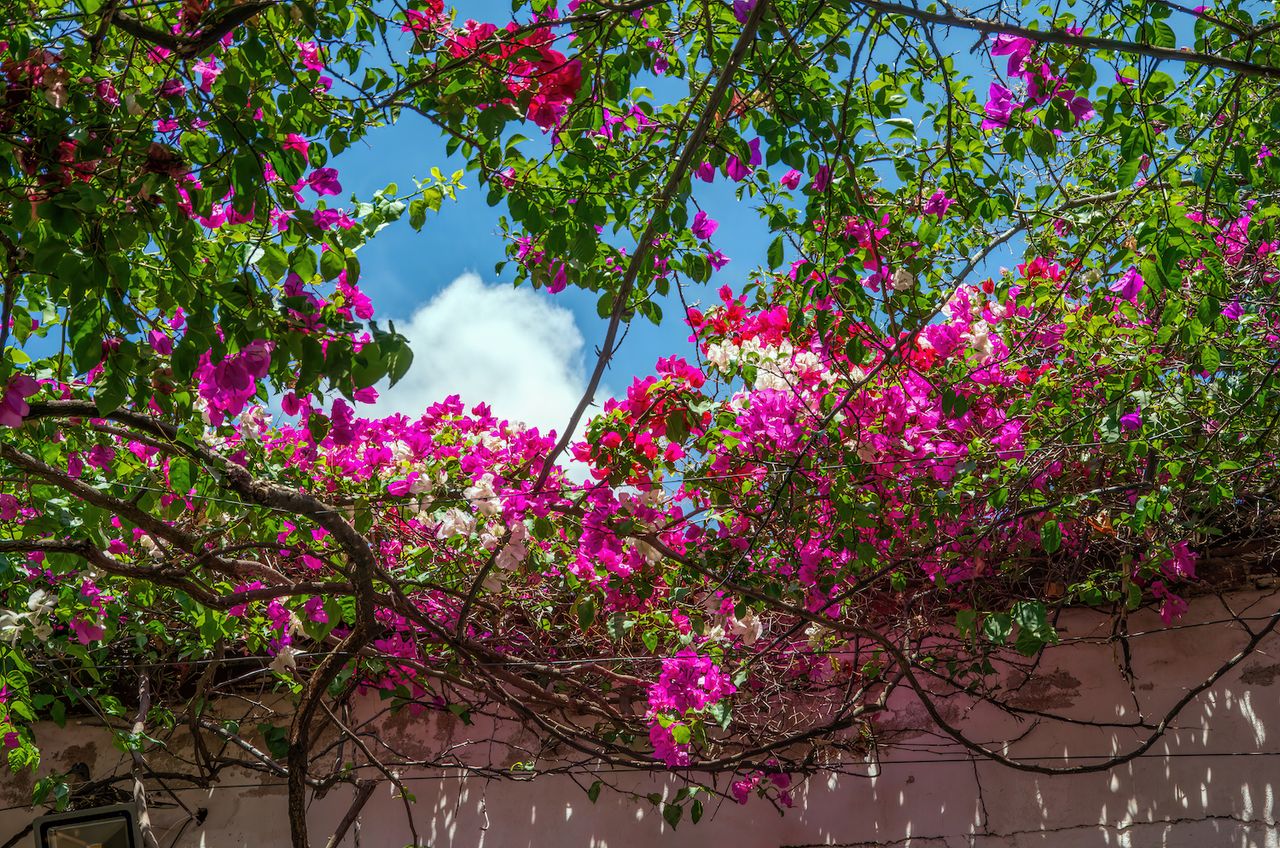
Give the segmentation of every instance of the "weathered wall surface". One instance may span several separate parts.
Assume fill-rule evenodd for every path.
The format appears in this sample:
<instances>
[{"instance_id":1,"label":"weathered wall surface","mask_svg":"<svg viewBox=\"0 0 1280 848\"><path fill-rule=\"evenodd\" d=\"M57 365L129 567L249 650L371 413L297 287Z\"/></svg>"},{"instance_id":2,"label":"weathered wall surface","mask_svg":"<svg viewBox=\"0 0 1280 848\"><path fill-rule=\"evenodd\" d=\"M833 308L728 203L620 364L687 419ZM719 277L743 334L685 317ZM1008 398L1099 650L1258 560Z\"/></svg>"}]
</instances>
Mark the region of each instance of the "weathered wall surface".
<instances>
[{"instance_id":1,"label":"weathered wall surface","mask_svg":"<svg viewBox=\"0 0 1280 848\"><path fill-rule=\"evenodd\" d=\"M423 843L438 848L639 848L858 846L1065 848L1172 846L1280 846L1276 796L1280 786L1280 637L1271 636L1253 654L1194 699L1146 754L1109 772L1067 776L1029 774L973 757L946 738L905 730L876 764L852 764L854 774L812 779L796 793L796 807L781 817L767 802L708 804L707 815L696 827L686 821L674 833L655 810L606 791L595 804L567 777L490 781L448 774L409 776ZM1049 766L1089 763L1132 748L1148 733L1133 722L1153 723L1248 639L1233 615L1257 629L1280 605L1275 595L1255 592L1197 601L1178 627L1166 630L1148 614L1131 617L1132 686L1120 671L1122 652L1109 638L1112 622L1100 616L1077 612L1060 622L1065 644L1050 651L1036 679L1017 690L1017 705L1071 716L1076 725L1012 717L987 707L950 711L970 735L1017 758ZM184 803L210 811L202 827L176 825L188 816L158 793L153 814L162 846L286 846L288 833L281 780L256 774L228 779L214 791L182 791ZM91 728L68 728L42 737L50 768L86 763L95 775L128 770L124 757ZM395 848L411 841L401 804L383 786L365 808L358 832L348 833L343 847ZM321 846L346 810L351 794L344 788L311 803L312 838ZM885 730L925 727L919 705L903 700L884 721ZM0 776L0 808L22 803L30 782ZM0 811L0 844L30 821L31 811ZM443 727L401 721L387 731L401 736L438 737ZM638 793L668 791L661 778L620 775Z\"/></svg>"}]
</instances>

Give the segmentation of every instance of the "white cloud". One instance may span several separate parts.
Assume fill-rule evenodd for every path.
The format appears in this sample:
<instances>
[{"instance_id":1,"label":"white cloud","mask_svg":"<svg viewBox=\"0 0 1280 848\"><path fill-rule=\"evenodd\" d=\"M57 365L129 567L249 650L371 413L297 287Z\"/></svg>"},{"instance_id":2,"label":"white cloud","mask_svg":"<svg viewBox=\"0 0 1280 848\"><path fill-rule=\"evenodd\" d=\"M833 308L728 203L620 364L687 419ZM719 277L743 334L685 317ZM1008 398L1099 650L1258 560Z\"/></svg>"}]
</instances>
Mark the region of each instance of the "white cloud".
<instances>
[{"instance_id":1,"label":"white cloud","mask_svg":"<svg viewBox=\"0 0 1280 848\"><path fill-rule=\"evenodd\" d=\"M562 431L584 389L583 356L584 341L571 312L529 289L485 285L476 274L462 274L414 314L408 323L396 327L408 338L415 356L411 369L395 387L384 391L371 412L383 415L399 412L416 418L432 403L457 393L468 406L482 402L490 404L496 416L538 427L543 431Z\"/></svg>"}]
</instances>

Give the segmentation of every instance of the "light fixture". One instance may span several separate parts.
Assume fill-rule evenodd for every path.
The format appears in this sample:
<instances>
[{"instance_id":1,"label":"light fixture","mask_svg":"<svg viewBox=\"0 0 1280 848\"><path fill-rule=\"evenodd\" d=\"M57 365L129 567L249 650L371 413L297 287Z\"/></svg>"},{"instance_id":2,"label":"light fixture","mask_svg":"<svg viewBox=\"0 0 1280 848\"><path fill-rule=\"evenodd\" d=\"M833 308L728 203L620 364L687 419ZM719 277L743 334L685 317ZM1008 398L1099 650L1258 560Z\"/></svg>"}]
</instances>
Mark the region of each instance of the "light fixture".
<instances>
[{"instance_id":1,"label":"light fixture","mask_svg":"<svg viewBox=\"0 0 1280 848\"><path fill-rule=\"evenodd\" d=\"M131 804L121 804L47 815L37 819L33 824L36 848L142 848L143 844L138 827L136 808Z\"/></svg>"}]
</instances>

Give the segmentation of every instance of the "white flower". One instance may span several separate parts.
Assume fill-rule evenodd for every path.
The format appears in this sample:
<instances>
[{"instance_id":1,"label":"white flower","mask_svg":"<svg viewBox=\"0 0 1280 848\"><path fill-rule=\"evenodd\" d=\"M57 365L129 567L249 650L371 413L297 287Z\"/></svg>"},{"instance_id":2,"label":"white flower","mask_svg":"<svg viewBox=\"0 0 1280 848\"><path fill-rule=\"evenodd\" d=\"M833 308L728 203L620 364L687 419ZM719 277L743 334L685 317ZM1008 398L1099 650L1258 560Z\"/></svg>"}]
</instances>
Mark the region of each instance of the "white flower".
<instances>
[{"instance_id":1,"label":"white flower","mask_svg":"<svg viewBox=\"0 0 1280 848\"><path fill-rule=\"evenodd\" d=\"M754 644L763 633L763 623L755 616L754 611L748 610L745 616L740 619L729 617L726 622L732 635L740 637L745 645L750 646Z\"/></svg>"},{"instance_id":2,"label":"white flower","mask_svg":"<svg viewBox=\"0 0 1280 848\"><path fill-rule=\"evenodd\" d=\"M475 531L476 521L471 514L455 507L446 511L441 519L438 531L439 538L451 538L457 536L469 536Z\"/></svg>"},{"instance_id":3,"label":"white flower","mask_svg":"<svg viewBox=\"0 0 1280 848\"><path fill-rule=\"evenodd\" d=\"M494 515L500 512L502 508L501 502L497 496L494 486L494 479L492 474L486 473L463 492L464 496L475 504L477 511L484 515Z\"/></svg>"},{"instance_id":4,"label":"white flower","mask_svg":"<svg viewBox=\"0 0 1280 848\"><path fill-rule=\"evenodd\" d=\"M287 645L281 647L280 651L276 655L270 665L271 670L281 675L285 675L289 671L294 671L297 667L297 661L296 657L301 652Z\"/></svg>"},{"instance_id":5,"label":"white flower","mask_svg":"<svg viewBox=\"0 0 1280 848\"><path fill-rule=\"evenodd\" d=\"M5 609L0 615L0 641L6 642L13 647L22 637L27 625L27 620L30 614Z\"/></svg>"},{"instance_id":6,"label":"white flower","mask_svg":"<svg viewBox=\"0 0 1280 848\"><path fill-rule=\"evenodd\" d=\"M158 559L162 557L163 553L154 538L149 535L143 534L138 540L140 547L152 558Z\"/></svg>"},{"instance_id":7,"label":"white flower","mask_svg":"<svg viewBox=\"0 0 1280 848\"><path fill-rule=\"evenodd\" d=\"M29 597L27 603L28 610L35 615L46 615L52 612L55 604L55 599L49 597L44 589L35 589Z\"/></svg>"},{"instance_id":8,"label":"white flower","mask_svg":"<svg viewBox=\"0 0 1280 848\"><path fill-rule=\"evenodd\" d=\"M969 332L964 335L970 346L980 362L985 363L995 354L989 333L990 327L983 321L979 321L973 324Z\"/></svg>"},{"instance_id":9,"label":"white flower","mask_svg":"<svg viewBox=\"0 0 1280 848\"><path fill-rule=\"evenodd\" d=\"M240 431L254 440L260 440L262 435L269 427L265 412L260 406L255 405L248 407L240 416Z\"/></svg>"},{"instance_id":10,"label":"white flower","mask_svg":"<svg viewBox=\"0 0 1280 848\"><path fill-rule=\"evenodd\" d=\"M891 283L893 290L901 292L909 290L915 287L916 283L916 278L904 268L899 268L894 272Z\"/></svg>"}]
</instances>

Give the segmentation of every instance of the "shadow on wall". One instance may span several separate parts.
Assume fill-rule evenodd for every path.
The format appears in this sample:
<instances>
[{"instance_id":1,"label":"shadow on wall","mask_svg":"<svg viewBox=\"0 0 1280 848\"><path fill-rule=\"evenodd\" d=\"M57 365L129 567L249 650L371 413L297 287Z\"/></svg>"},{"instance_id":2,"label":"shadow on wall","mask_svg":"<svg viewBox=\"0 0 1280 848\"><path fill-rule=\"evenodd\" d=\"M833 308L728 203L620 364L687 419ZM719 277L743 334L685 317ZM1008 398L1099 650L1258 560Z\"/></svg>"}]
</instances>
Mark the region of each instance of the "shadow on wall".
<instances>
[{"instance_id":1,"label":"shadow on wall","mask_svg":"<svg viewBox=\"0 0 1280 848\"><path fill-rule=\"evenodd\" d=\"M1107 772L1072 775L1038 775L976 758L945 736L918 731L929 724L919 704L903 697L878 722L885 742L878 763L845 763L848 773L811 777L795 791L795 808L781 816L767 801L754 797L745 805L706 799L706 815L697 826L685 820L674 831L654 806L605 790L594 805L585 794L592 775L501 781L447 774L406 775L421 844L437 848L636 848L856 846L900 846L904 848L1158 846L1280 846L1275 799L1280 770L1280 637L1272 636L1255 653L1190 702L1146 754ZM1129 619L1132 677L1122 674L1122 648L1110 640L1111 620L1080 610L1058 622L1063 644L1047 653L1033 680L1019 683L1011 703L1025 712L1014 715L985 704L967 709L948 702L948 714L970 737L1017 760L1052 768L1101 762L1136 747L1177 701L1241 648L1247 637L1240 625L1256 624L1280 607L1276 596L1252 593L1198 600L1177 627L1166 629L1154 615L1138 614ZM185 804L209 809L203 827L177 827L187 815L157 792L153 816L163 848L289 845L282 780L253 773L227 778L216 789L180 792ZM77 762L89 763L96 773L128 773L123 757L96 729L69 727L41 734L50 767L65 771ZM341 848L395 848L412 843L402 801L383 785L369 802ZM310 803L312 839L322 846L347 809L351 794L342 788ZM450 728L433 719L398 719L387 728L403 744L436 745L449 740ZM640 795L674 793L674 785L651 774L613 774L617 784ZM29 799L30 780L6 777L0 781L0 808ZM0 847L35 815L24 808L0 811ZM486 745L475 736L452 744ZM1050 720L1036 713L1054 713L1071 721Z\"/></svg>"}]
</instances>

